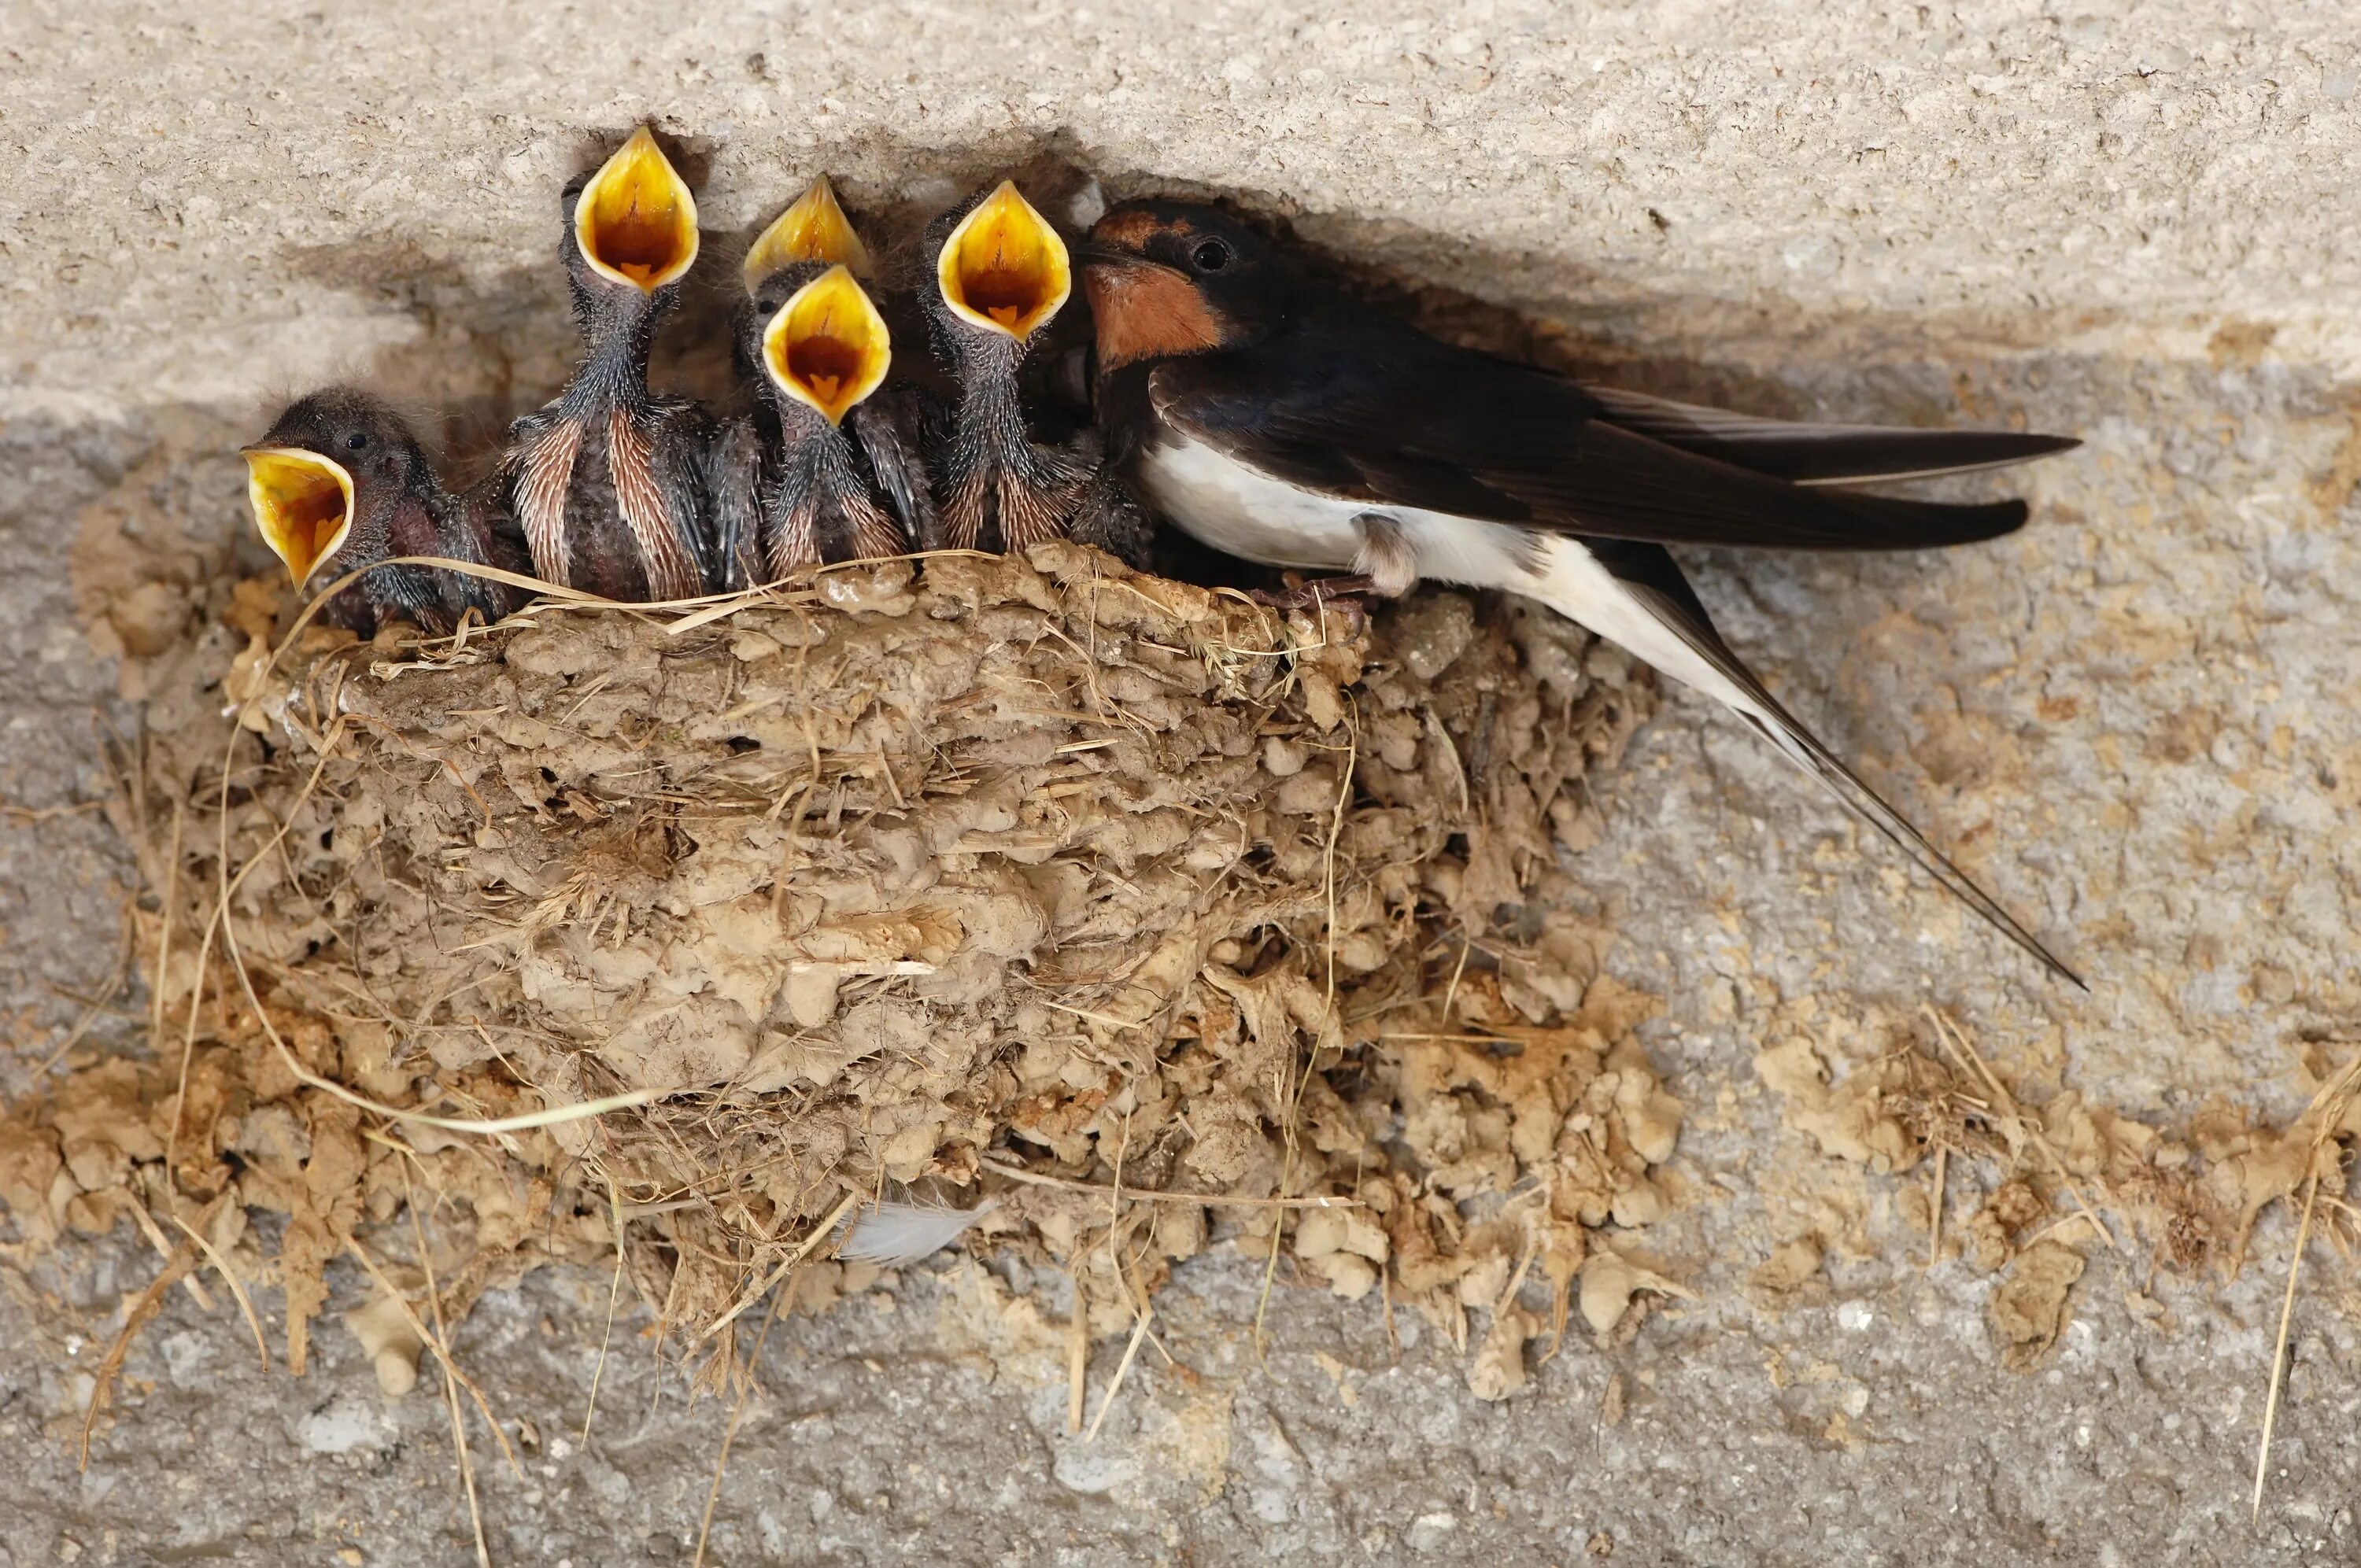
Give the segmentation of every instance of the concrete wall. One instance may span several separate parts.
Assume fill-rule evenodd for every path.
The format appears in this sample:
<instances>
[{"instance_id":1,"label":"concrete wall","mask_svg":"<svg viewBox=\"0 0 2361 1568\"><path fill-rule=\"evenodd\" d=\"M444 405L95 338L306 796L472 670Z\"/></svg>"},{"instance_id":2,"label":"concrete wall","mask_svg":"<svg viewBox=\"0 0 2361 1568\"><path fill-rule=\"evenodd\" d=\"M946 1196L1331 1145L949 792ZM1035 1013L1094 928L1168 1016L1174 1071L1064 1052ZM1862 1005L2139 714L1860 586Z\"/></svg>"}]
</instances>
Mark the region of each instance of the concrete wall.
<instances>
[{"instance_id":1,"label":"concrete wall","mask_svg":"<svg viewBox=\"0 0 2361 1568\"><path fill-rule=\"evenodd\" d=\"M2025 536L1938 560L1699 561L1700 589L1775 685L2093 977L2088 998L2045 986L1701 704L1675 698L1598 796L1600 842L1573 866L1621 938L1609 970L1666 999L1650 1043L1686 1103L1685 1212L1651 1238L1701 1299L1613 1346L1569 1345L1517 1403L1477 1409L1433 1337L1395 1353L1375 1314L1282 1292L1268 1374L1243 1343L1257 1276L1244 1262L1187 1271L1165 1326L1193 1382L1147 1352L1096 1445L1065 1437L1061 1388L1001 1375L956 1282L909 1281L897 1311L784 1326L717 1515L725 1556L884 1561L930 1541L955 1561L1318 1555L1562 1561L1609 1544L1628 1562L2250 1561L2353 1552L2349 1268L2315 1245L2262 1530L2245 1503L2292 1223L2269 1210L2239 1279L2175 1275L2093 1245L2054 1358L2011 1372L1986 1325L1992 1278L1955 1258L1926 1272L1901 1184L1825 1157L1750 1065L1755 1050L1803 1035L1840 1072L1884 1049L1926 999L1950 1009L2033 1098L2070 1090L2171 1128L2211 1097L2283 1118L2302 1103L2300 1048L2354 1048L2361 671L2353 484L2361 475L2361 27L2333 4L1400 5L1396 7L608 5L511 18L490 5L16 4L1 25L1 533L11 804L69 806L103 792L79 724L137 671L87 649L66 573L155 576L157 604L186 604L245 526L230 450L287 391L355 374L486 426L547 394L566 364L554 194L600 137L649 117L700 155L708 228L742 234L823 169L857 202L922 201L1013 161L1062 156L1110 184L1225 191L1290 214L1311 237L1560 323L1598 363L1777 413L2026 422L2090 438L2021 480L2039 510ZM60 1457L86 1362L152 1264L120 1250L52 1260L0 1305L0 1563L131 1560L163 1541L279 1563L295 1541L357 1542L379 1563L459 1552L443 1418L424 1398L384 1411L340 1340L302 1386L245 1370L235 1320L175 1303L131 1363L150 1380L83 1481ZM661 1391L641 1352L609 1376L617 1425L484 1486L502 1560L666 1560L695 1530L720 1416ZM119 854L88 815L0 820L10 978L33 1023L60 1026L108 974ZM591 1279L492 1301L467 1334L476 1375L548 1435L577 1421L606 1283ZM1828 1255L1806 1290L1767 1304L1746 1282L1774 1245L1806 1235ZM59 1036L35 1028L6 1066L19 1085Z\"/></svg>"}]
</instances>

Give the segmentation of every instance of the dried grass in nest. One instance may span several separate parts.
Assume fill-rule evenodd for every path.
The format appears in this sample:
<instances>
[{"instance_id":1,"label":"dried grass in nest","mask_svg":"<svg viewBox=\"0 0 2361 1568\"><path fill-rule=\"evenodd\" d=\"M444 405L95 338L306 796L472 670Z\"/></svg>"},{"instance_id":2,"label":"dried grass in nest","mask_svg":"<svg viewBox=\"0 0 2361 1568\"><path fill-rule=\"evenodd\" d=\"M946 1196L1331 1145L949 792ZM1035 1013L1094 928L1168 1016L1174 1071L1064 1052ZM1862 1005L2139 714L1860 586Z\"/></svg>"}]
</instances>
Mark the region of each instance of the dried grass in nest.
<instances>
[{"instance_id":1,"label":"dried grass in nest","mask_svg":"<svg viewBox=\"0 0 2361 1568\"><path fill-rule=\"evenodd\" d=\"M1572 1283L1604 1228L1652 1220L1680 1113L1625 1032L1645 1005L1596 973L1601 934L1567 912L1555 841L1585 831L1569 787L1620 750L1648 700L1622 659L1545 612L1433 593L1358 626L1134 574L1090 550L1049 544L1022 559L949 555L844 571L676 617L645 609L546 603L499 628L423 648L308 631L274 658L248 593L227 616L251 641L227 674L242 741L167 701L148 771L148 880L163 905L140 935L159 998L157 1061L91 1067L0 1140L0 1194L30 1230L104 1229L127 1210L188 1220L212 1255L287 1292L290 1364L300 1373L333 1256L412 1258L397 1288L427 1290L434 1323L548 1259L612 1264L719 1378L746 1310L791 1268L807 1310L876 1273L829 1259L840 1219L880 1195L990 1209L972 1234L1073 1275L1079 1332L1141 1335L1170 1264L1233 1236L1281 1278L1422 1310L1465 1347L1471 1307L1491 1314L1470 1377L1493 1398L1522 1383L1527 1340L1565 1323ZM278 1255L260 1257L248 1211L288 1215ZM1670 1285L1631 1266L1622 1293ZM1549 1321L1518 1302L1547 1285Z\"/></svg>"}]
</instances>

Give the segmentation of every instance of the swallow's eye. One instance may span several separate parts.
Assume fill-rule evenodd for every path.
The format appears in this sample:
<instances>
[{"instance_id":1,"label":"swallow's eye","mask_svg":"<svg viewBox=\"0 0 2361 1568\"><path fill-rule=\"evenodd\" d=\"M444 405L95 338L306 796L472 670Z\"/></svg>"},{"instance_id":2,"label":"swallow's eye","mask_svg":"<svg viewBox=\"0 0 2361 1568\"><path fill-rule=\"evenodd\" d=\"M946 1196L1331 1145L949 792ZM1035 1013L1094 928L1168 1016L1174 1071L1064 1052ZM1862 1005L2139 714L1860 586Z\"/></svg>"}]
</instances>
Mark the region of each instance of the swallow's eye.
<instances>
[{"instance_id":1,"label":"swallow's eye","mask_svg":"<svg viewBox=\"0 0 2361 1568\"><path fill-rule=\"evenodd\" d=\"M346 436L345 444L349 449L357 451L364 449L369 444L369 437L366 433L356 431Z\"/></svg>"},{"instance_id":2,"label":"swallow's eye","mask_svg":"<svg viewBox=\"0 0 2361 1568\"><path fill-rule=\"evenodd\" d=\"M1230 247L1219 238L1209 238L1199 243L1191 253L1191 263L1199 271L1211 272L1222 270L1228 265L1232 258Z\"/></svg>"}]
</instances>

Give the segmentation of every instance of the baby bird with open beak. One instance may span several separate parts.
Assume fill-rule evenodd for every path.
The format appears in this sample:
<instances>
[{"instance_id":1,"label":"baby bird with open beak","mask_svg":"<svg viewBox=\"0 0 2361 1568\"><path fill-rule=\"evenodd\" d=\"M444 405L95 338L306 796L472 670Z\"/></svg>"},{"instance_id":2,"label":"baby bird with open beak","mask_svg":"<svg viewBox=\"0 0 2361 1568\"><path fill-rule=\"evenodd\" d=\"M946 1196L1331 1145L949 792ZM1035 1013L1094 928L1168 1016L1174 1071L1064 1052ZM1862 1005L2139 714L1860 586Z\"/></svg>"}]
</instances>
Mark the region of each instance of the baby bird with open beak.
<instances>
[{"instance_id":1,"label":"baby bird with open beak","mask_svg":"<svg viewBox=\"0 0 2361 1568\"><path fill-rule=\"evenodd\" d=\"M758 238L743 265L748 299L738 318L734 356L754 392L759 411L724 430L709 470L729 586L771 580L826 562L901 555L934 523L926 475L892 410L874 400L891 367L890 331L858 277L869 270L869 257L823 176Z\"/></svg>"},{"instance_id":2,"label":"baby bird with open beak","mask_svg":"<svg viewBox=\"0 0 2361 1568\"><path fill-rule=\"evenodd\" d=\"M406 422L383 400L360 390L338 388L313 392L286 408L260 441L242 451L248 468L248 498L259 533L286 566L297 589L399 556L434 556L523 572L522 552L507 539L491 486L478 486L460 497L449 493ZM515 608L514 590L488 579L418 565L378 565L324 608L323 619L367 637L385 620L406 620L433 633L448 633L470 609L487 623Z\"/></svg>"},{"instance_id":3,"label":"baby bird with open beak","mask_svg":"<svg viewBox=\"0 0 2361 1568\"><path fill-rule=\"evenodd\" d=\"M1147 526L1126 497L1101 474L1095 444L1057 448L1033 441L1020 393L1020 373L1030 348L1071 294L1071 270L1066 246L1052 225L1005 180L998 187L940 217L927 232L933 275L920 295L941 357L960 390L934 459L942 536L928 544L1015 551L1047 539L1076 536L1143 564Z\"/></svg>"},{"instance_id":4,"label":"baby bird with open beak","mask_svg":"<svg viewBox=\"0 0 2361 1568\"><path fill-rule=\"evenodd\" d=\"M649 355L658 322L673 308L699 248L692 193L643 126L596 171L569 184L564 194L566 226L561 251L588 355L559 398L511 426L504 500L524 532L536 574L546 581L626 601L676 599L704 592L710 545L702 457L708 442L708 421L687 400L652 394L646 382Z\"/></svg>"}]
</instances>

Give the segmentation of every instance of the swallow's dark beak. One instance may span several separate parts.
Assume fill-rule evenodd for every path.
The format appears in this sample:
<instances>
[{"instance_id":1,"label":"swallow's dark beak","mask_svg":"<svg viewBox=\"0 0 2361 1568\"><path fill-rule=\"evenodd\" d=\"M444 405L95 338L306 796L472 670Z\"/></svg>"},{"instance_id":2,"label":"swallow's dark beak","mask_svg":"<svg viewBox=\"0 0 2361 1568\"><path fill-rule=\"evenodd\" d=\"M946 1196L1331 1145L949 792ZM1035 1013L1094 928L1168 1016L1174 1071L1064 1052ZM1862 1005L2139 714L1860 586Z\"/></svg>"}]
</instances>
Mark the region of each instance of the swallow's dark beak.
<instances>
[{"instance_id":1,"label":"swallow's dark beak","mask_svg":"<svg viewBox=\"0 0 2361 1568\"><path fill-rule=\"evenodd\" d=\"M1086 268L1098 265L1121 266L1156 265L1144 257L1088 239L1070 247L1072 257Z\"/></svg>"},{"instance_id":2,"label":"swallow's dark beak","mask_svg":"<svg viewBox=\"0 0 2361 1568\"><path fill-rule=\"evenodd\" d=\"M750 248L743 265L743 280L748 292L752 293L769 276L790 264L816 261L841 264L857 276L868 276L872 270L869 254L851 225L824 174L765 229Z\"/></svg>"},{"instance_id":3,"label":"swallow's dark beak","mask_svg":"<svg viewBox=\"0 0 2361 1568\"><path fill-rule=\"evenodd\" d=\"M1092 269L1109 268L1169 274L1186 282L1193 291L1196 281L1178 269L1140 253L1086 239L1071 247L1071 253L1087 274Z\"/></svg>"},{"instance_id":4,"label":"swallow's dark beak","mask_svg":"<svg viewBox=\"0 0 2361 1568\"><path fill-rule=\"evenodd\" d=\"M763 339L763 363L774 383L787 395L820 412L833 426L883 383L891 363L890 342L886 323L846 265L840 263L796 292L771 319Z\"/></svg>"},{"instance_id":5,"label":"swallow's dark beak","mask_svg":"<svg viewBox=\"0 0 2361 1568\"><path fill-rule=\"evenodd\" d=\"M575 238L583 257L598 274L650 293L678 280L693 265L699 247L694 196L643 125L591 178L579 194L575 212Z\"/></svg>"},{"instance_id":6,"label":"swallow's dark beak","mask_svg":"<svg viewBox=\"0 0 2361 1568\"><path fill-rule=\"evenodd\" d=\"M1055 316L1071 292L1071 269L1066 245L1047 220L1023 198L1012 182L1005 181L950 232L937 260L938 287L954 314L973 325L1023 341Z\"/></svg>"},{"instance_id":7,"label":"swallow's dark beak","mask_svg":"<svg viewBox=\"0 0 2361 1568\"><path fill-rule=\"evenodd\" d=\"M348 471L335 462L298 447L254 446L242 451L249 470L248 496L259 535L287 566L295 587L301 591L322 565L342 547L350 532L353 517L353 482Z\"/></svg>"}]
</instances>

